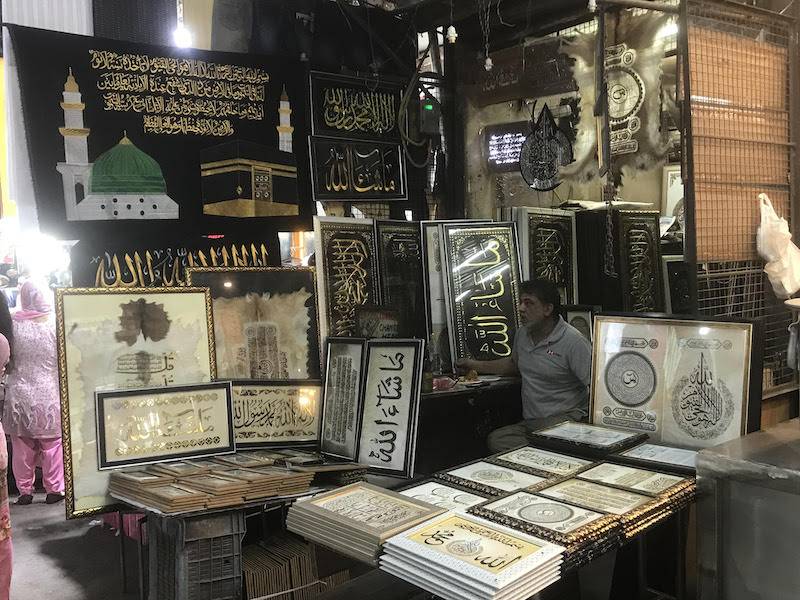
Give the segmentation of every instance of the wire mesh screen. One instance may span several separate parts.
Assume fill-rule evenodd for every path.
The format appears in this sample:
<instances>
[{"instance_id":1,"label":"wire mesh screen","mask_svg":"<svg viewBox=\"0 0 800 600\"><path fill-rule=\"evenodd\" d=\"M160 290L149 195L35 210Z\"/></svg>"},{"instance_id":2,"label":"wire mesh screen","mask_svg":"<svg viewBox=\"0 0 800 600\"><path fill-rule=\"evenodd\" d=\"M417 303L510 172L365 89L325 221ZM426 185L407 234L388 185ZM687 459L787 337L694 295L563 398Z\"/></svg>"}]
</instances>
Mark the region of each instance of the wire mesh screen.
<instances>
[{"instance_id":1,"label":"wire mesh screen","mask_svg":"<svg viewBox=\"0 0 800 600\"><path fill-rule=\"evenodd\" d=\"M692 127L694 196L695 235L698 266L697 287L697 309L703 315L762 318L765 330L763 377L765 394L771 395L797 388L797 376L787 365L788 329L792 315L775 296L756 251L755 237L760 218L758 193L767 193L778 213L789 220L791 211L791 172L793 156L790 129L790 44L794 24L780 15L746 10L725 2L691 0L688 5L688 60L691 98L689 103Z\"/></svg>"},{"instance_id":2,"label":"wire mesh screen","mask_svg":"<svg viewBox=\"0 0 800 600\"><path fill-rule=\"evenodd\" d=\"M751 318L763 318L765 347L764 348L763 385L765 392L773 394L795 388L797 383L795 373L788 367L786 354L789 338L788 327L791 321L791 315L773 293L760 261L731 261L699 265L697 287L699 313L704 315Z\"/></svg>"},{"instance_id":3,"label":"wire mesh screen","mask_svg":"<svg viewBox=\"0 0 800 600\"><path fill-rule=\"evenodd\" d=\"M703 1L689 3L689 63L694 158L693 167L697 262L757 260L755 234L760 217L757 199L759 193L767 192L777 212L788 218L790 213L789 178L791 155L789 121L789 47L790 26L785 19L738 11L720 3Z\"/></svg>"}]
</instances>

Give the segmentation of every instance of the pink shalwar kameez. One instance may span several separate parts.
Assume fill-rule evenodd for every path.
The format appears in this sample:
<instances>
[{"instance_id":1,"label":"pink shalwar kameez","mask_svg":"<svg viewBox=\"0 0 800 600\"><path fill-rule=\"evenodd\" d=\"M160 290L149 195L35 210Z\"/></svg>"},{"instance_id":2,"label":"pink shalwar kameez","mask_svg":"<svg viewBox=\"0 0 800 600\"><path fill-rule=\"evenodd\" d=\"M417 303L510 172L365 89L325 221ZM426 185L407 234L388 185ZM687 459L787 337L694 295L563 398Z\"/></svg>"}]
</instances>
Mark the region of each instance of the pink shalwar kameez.
<instances>
[{"instance_id":1,"label":"pink shalwar kameez","mask_svg":"<svg viewBox=\"0 0 800 600\"><path fill-rule=\"evenodd\" d=\"M8 494L8 482L7 477L8 457L3 426L0 422L0 600L9 600L12 571L12 554L11 527ZM10 354L8 340L0 333L0 376L1 378Z\"/></svg>"},{"instance_id":2,"label":"pink shalwar kameez","mask_svg":"<svg viewBox=\"0 0 800 600\"><path fill-rule=\"evenodd\" d=\"M11 437L13 453L12 468L20 495L33 495L37 459L41 465L45 489L48 494L64 494L64 484L55 324L50 311L49 290L38 288L29 280L22 287L20 294L23 310L13 315L14 349L13 367L8 374L3 421L7 434Z\"/></svg>"}]
</instances>

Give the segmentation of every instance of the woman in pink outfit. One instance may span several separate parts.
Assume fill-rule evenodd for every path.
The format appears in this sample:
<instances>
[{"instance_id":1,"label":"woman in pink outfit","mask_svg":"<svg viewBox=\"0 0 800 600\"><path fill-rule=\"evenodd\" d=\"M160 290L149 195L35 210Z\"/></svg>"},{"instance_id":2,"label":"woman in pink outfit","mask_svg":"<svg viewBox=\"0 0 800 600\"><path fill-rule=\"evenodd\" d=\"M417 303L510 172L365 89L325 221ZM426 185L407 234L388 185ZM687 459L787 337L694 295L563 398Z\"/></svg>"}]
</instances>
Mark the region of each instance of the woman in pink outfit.
<instances>
[{"instance_id":1,"label":"woman in pink outfit","mask_svg":"<svg viewBox=\"0 0 800 600\"><path fill-rule=\"evenodd\" d=\"M10 515L8 497L8 482L7 478L8 458L3 427L0 421L0 600L9 600L11 578L12 572L12 548ZM2 377L10 355L9 343L4 335L0 334L0 377Z\"/></svg>"},{"instance_id":2,"label":"woman in pink outfit","mask_svg":"<svg viewBox=\"0 0 800 600\"><path fill-rule=\"evenodd\" d=\"M41 464L47 504L52 504L63 500L64 484L55 325L52 313L52 293L47 287L38 285L31 279L22 284L20 292L21 310L13 314L14 362L8 374L3 422L12 443L12 468L20 494L16 504L30 505L33 501L36 460Z\"/></svg>"}]
</instances>

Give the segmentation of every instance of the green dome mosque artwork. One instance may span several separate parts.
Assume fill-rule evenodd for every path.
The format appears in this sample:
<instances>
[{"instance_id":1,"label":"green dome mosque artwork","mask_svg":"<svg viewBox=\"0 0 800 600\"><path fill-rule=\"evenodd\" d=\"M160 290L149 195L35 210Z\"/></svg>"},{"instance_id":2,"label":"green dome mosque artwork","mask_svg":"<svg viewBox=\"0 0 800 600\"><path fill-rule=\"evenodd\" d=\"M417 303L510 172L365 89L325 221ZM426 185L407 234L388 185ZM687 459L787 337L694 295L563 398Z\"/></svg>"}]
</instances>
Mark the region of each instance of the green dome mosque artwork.
<instances>
[{"instance_id":1,"label":"green dome mosque artwork","mask_svg":"<svg viewBox=\"0 0 800 600\"><path fill-rule=\"evenodd\" d=\"M83 111L85 106L82 102L79 88L70 69L64 88L62 107L65 115L65 125L59 129L65 143L65 162L58 163L57 169L62 175L67 220L166 219L179 219L179 207L167 194L167 186L160 166L154 159L136 146L125 131L117 144L99 156L93 164L88 162L88 137L90 130L83 125Z\"/></svg>"}]
</instances>

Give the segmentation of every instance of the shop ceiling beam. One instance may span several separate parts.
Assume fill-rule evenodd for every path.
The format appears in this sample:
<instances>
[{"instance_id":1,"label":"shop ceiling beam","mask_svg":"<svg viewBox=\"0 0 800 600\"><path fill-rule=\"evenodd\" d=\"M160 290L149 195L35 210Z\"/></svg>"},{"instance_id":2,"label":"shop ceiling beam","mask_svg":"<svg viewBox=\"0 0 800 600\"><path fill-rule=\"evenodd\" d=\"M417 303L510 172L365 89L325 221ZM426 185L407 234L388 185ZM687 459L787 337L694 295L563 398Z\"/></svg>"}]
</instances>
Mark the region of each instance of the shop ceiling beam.
<instances>
[{"instance_id":1,"label":"shop ceiling beam","mask_svg":"<svg viewBox=\"0 0 800 600\"><path fill-rule=\"evenodd\" d=\"M597 5L603 5L607 7L636 8L651 10L667 13L678 14L679 10L679 5L646 0L589 0L589 9L593 12L595 12Z\"/></svg>"}]
</instances>

